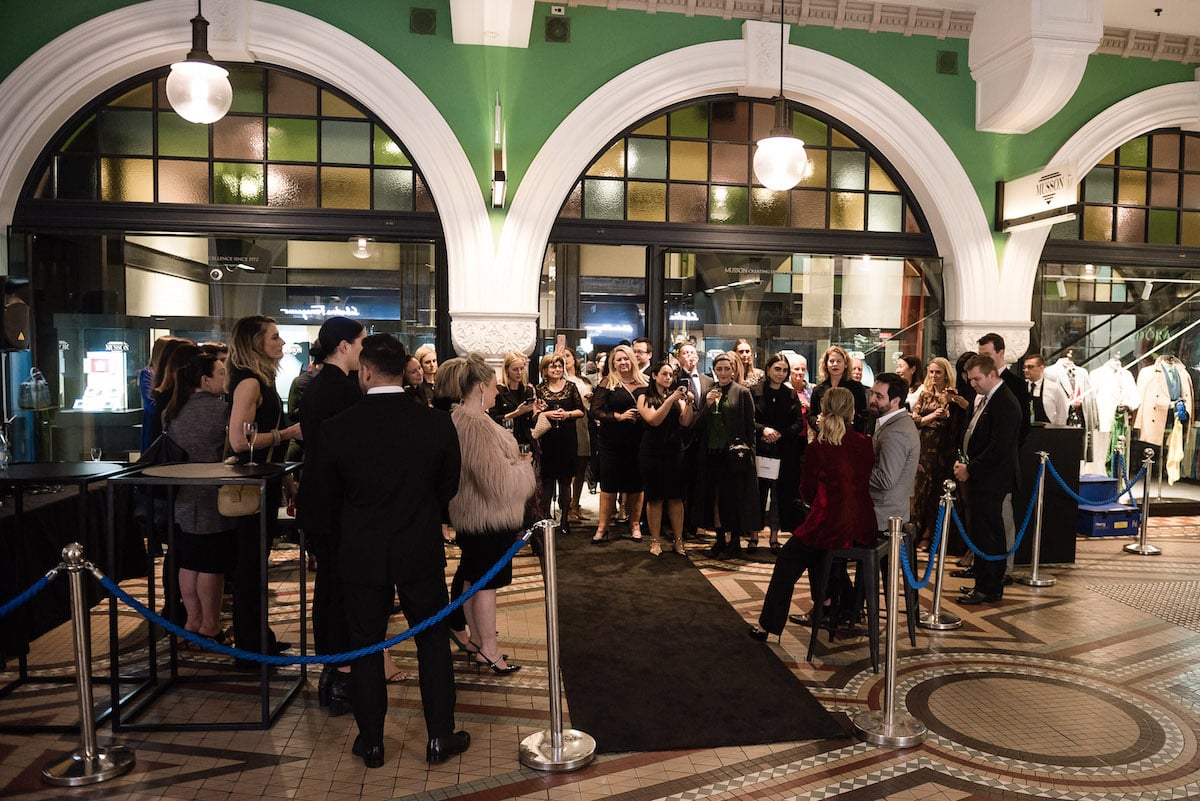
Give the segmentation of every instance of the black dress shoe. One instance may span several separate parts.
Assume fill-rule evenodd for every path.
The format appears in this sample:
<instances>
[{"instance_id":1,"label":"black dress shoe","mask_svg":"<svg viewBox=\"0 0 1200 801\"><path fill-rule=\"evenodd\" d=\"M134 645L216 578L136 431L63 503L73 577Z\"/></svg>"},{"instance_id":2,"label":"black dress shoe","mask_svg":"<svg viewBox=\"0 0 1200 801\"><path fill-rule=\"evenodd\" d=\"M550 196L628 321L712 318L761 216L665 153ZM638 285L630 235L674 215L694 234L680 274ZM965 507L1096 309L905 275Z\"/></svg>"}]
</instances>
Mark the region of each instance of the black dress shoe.
<instances>
[{"instance_id":1,"label":"black dress shoe","mask_svg":"<svg viewBox=\"0 0 1200 801\"><path fill-rule=\"evenodd\" d=\"M384 753L382 743L371 745L367 745L361 734L356 737L351 750L353 754L362 758L364 763L367 768L378 768L383 766L384 762Z\"/></svg>"},{"instance_id":2,"label":"black dress shoe","mask_svg":"<svg viewBox=\"0 0 1200 801\"><path fill-rule=\"evenodd\" d=\"M1014 577L1010 574L1005 574L1003 581L1003 586L1009 586L1014 584Z\"/></svg>"},{"instance_id":3,"label":"black dress shoe","mask_svg":"<svg viewBox=\"0 0 1200 801\"><path fill-rule=\"evenodd\" d=\"M753 639L762 642L766 641L771 634L767 631L756 626L752 626L747 633Z\"/></svg>"},{"instance_id":4,"label":"black dress shoe","mask_svg":"<svg viewBox=\"0 0 1200 801\"><path fill-rule=\"evenodd\" d=\"M326 665L321 674L318 685L318 697L319 705L323 707L328 706L330 702L330 693L335 675L338 671L332 666Z\"/></svg>"},{"instance_id":5,"label":"black dress shoe","mask_svg":"<svg viewBox=\"0 0 1200 801\"><path fill-rule=\"evenodd\" d=\"M329 694L329 711L331 717L338 717L352 711L352 694L350 674L335 670L335 677L330 681Z\"/></svg>"},{"instance_id":6,"label":"black dress shoe","mask_svg":"<svg viewBox=\"0 0 1200 801\"><path fill-rule=\"evenodd\" d=\"M972 567L960 570L951 571L950 575L955 578L975 578L976 574L974 568Z\"/></svg>"},{"instance_id":7,"label":"black dress shoe","mask_svg":"<svg viewBox=\"0 0 1200 801\"><path fill-rule=\"evenodd\" d=\"M957 603L961 605L974 605L991 604L999 602L1003 597L999 594L988 594L982 593L976 590L957 599Z\"/></svg>"},{"instance_id":8,"label":"black dress shoe","mask_svg":"<svg viewBox=\"0 0 1200 801\"><path fill-rule=\"evenodd\" d=\"M426 758L428 763L435 764L444 762L452 756L465 752L470 744L470 735L465 731L459 731L444 737L437 737L430 739L427 747Z\"/></svg>"}]
</instances>

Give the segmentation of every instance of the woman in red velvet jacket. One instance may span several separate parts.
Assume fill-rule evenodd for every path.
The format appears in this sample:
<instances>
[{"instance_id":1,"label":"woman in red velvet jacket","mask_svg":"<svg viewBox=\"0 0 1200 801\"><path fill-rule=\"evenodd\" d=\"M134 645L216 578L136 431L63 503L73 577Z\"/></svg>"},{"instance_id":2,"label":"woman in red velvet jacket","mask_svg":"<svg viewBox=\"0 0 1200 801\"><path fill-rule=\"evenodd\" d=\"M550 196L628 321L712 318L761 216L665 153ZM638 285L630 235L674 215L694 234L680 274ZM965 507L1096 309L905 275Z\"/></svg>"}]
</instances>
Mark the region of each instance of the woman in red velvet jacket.
<instances>
[{"instance_id":1,"label":"woman in red velvet jacket","mask_svg":"<svg viewBox=\"0 0 1200 801\"><path fill-rule=\"evenodd\" d=\"M812 506L808 515L779 553L759 618L759 625L750 629L750 636L760 640L781 633L785 624L795 586L804 572L818 565L826 549L872 545L878 537L874 512L868 489L868 479L875 463L871 439L850 429L855 411L854 396L845 388L831 388L824 396L818 437L807 449L800 485L800 496Z\"/></svg>"}]
</instances>

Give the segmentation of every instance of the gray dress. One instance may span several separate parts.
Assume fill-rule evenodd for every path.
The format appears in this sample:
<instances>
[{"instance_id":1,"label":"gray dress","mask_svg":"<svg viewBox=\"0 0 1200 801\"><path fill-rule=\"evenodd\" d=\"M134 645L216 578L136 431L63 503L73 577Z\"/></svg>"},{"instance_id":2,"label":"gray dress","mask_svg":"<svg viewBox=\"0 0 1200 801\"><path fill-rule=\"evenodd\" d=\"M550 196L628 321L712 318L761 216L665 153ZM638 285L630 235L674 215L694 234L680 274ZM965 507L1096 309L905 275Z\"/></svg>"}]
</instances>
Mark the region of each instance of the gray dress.
<instances>
[{"instance_id":1,"label":"gray dress","mask_svg":"<svg viewBox=\"0 0 1200 801\"><path fill-rule=\"evenodd\" d=\"M223 398L204 392L196 392L189 398L176 418L167 425L166 433L188 453L188 461L195 463L213 463L222 461L230 407ZM192 534L211 534L232 529L236 522L217 513L217 487L178 487L176 495L175 521L183 531Z\"/></svg>"}]
</instances>

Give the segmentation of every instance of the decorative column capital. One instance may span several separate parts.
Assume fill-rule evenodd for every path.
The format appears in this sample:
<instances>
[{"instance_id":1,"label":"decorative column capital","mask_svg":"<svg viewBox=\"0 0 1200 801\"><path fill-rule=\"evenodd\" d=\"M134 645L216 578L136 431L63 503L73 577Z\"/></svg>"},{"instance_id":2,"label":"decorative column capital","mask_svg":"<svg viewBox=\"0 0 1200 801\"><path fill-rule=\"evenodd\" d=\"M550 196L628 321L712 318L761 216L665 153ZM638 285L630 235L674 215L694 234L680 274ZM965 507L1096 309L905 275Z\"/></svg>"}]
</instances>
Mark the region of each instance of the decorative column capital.
<instances>
[{"instance_id":1,"label":"decorative column capital","mask_svg":"<svg viewBox=\"0 0 1200 801\"><path fill-rule=\"evenodd\" d=\"M1032 321L959 320L945 322L947 354L952 361L965 351L978 351L978 340L986 334L992 332L999 334L1004 339L1006 363L1013 364L1029 350Z\"/></svg>"},{"instance_id":2,"label":"decorative column capital","mask_svg":"<svg viewBox=\"0 0 1200 801\"><path fill-rule=\"evenodd\" d=\"M517 351L527 355L533 352L537 344L537 314L468 312L451 312L451 329L452 341L456 352L463 354L474 351L482 353L490 363L499 365L507 353Z\"/></svg>"}]
</instances>

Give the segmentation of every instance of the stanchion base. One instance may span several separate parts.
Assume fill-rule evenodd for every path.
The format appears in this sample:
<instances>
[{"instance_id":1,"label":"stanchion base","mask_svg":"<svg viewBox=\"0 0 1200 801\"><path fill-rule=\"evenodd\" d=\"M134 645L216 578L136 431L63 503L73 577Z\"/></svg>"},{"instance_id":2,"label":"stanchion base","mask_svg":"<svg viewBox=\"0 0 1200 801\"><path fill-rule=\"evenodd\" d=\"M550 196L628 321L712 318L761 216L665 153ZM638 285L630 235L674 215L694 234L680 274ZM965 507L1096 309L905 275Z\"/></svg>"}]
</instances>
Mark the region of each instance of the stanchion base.
<instances>
[{"instance_id":1,"label":"stanchion base","mask_svg":"<svg viewBox=\"0 0 1200 801\"><path fill-rule=\"evenodd\" d=\"M1124 551L1141 555L1161 555L1163 550L1153 545L1147 544L1135 543L1126 544L1123 548Z\"/></svg>"},{"instance_id":2,"label":"stanchion base","mask_svg":"<svg viewBox=\"0 0 1200 801\"><path fill-rule=\"evenodd\" d=\"M124 774L132 768L135 760L133 751L122 745L104 747L97 747L95 755L90 759L78 751L50 762L43 768L42 777L45 782L57 786L78 786L102 782Z\"/></svg>"},{"instance_id":3,"label":"stanchion base","mask_svg":"<svg viewBox=\"0 0 1200 801\"><path fill-rule=\"evenodd\" d=\"M573 729L563 729L562 734L562 747L556 750L552 744L552 734L550 730L543 730L527 737L521 742L519 756L521 764L532 769L550 772L569 772L582 768L591 762L594 757L596 745L594 738L587 734Z\"/></svg>"},{"instance_id":4,"label":"stanchion base","mask_svg":"<svg viewBox=\"0 0 1200 801\"><path fill-rule=\"evenodd\" d=\"M1046 587L1056 585L1057 581L1056 577L1049 575L1039 574L1036 578L1031 574L1020 573L1013 576L1015 582L1024 585L1034 587Z\"/></svg>"},{"instance_id":5,"label":"stanchion base","mask_svg":"<svg viewBox=\"0 0 1200 801\"><path fill-rule=\"evenodd\" d=\"M886 725L886 717L883 711L861 712L853 718L853 723L858 735L866 741L876 745L899 748L906 748L918 745L924 740L927 731L925 724L909 715L902 713L894 714L891 727Z\"/></svg>"},{"instance_id":6,"label":"stanchion base","mask_svg":"<svg viewBox=\"0 0 1200 801\"><path fill-rule=\"evenodd\" d=\"M922 610L916 623L916 626L926 629L938 631L943 631L956 629L962 626L962 619L951 613L941 611L936 615L931 612Z\"/></svg>"}]
</instances>

